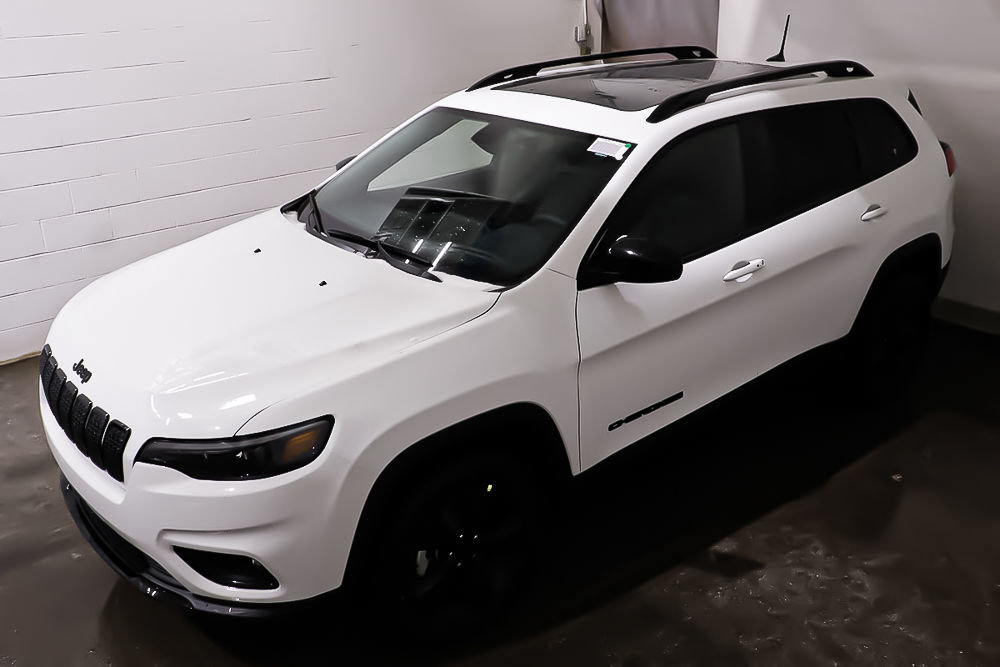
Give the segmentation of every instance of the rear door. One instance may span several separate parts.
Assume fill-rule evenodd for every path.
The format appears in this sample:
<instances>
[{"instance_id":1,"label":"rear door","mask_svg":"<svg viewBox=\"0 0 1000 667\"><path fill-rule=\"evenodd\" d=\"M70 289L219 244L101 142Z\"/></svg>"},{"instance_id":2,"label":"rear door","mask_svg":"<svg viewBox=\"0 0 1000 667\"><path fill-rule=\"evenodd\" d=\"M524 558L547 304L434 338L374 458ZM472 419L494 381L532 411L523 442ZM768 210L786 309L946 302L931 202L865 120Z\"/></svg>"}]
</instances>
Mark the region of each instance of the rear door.
<instances>
[{"instance_id":1,"label":"rear door","mask_svg":"<svg viewBox=\"0 0 1000 667\"><path fill-rule=\"evenodd\" d=\"M740 121L746 162L748 201L747 223L755 233L750 239L748 251L766 259L767 267L761 274L759 312L773 316L769 343L760 348L757 361L758 375L807 350L839 338L850 330L859 305L887 252L888 233L871 221L887 218L898 196L892 190L872 181L877 170L872 166L872 144L859 142L857 110L880 102L876 100L843 100L778 108L743 116Z\"/></svg>"},{"instance_id":2,"label":"rear door","mask_svg":"<svg viewBox=\"0 0 1000 667\"><path fill-rule=\"evenodd\" d=\"M918 143L911 131L892 107L880 99L847 100L844 105L857 139L864 180L858 190L867 204L862 229L863 241L874 256L871 261L879 263L898 247L927 232L938 232L943 228L942 217L946 212L941 209L948 197L942 193L942 187L949 187L945 178L946 166L936 142L930 144L931 155L922 154L918 161Z\"/></svg>"}]
</instances>

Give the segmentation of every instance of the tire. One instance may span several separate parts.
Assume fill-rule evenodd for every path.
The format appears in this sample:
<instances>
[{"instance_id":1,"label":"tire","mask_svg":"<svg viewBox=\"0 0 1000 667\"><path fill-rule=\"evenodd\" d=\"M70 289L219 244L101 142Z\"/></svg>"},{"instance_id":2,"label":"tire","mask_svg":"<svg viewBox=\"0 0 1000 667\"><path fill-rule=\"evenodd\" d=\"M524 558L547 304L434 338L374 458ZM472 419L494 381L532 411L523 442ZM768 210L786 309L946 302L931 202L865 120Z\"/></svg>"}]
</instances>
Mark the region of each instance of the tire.
<instances>
[{"instance_id":1,"label":"tire","mask_svg":"<svg viewBox=\"0 0 1000 667\"><path fill-rule=\"evenodd\" d=\"M864 405L883 405L897 402L903 395L923 352L929 324L932 287L913 273L901 273L889 278L876 288L867 298L849 341L850 367L854 369L851 385Z\"/></svg>"},{"instance_id":2,"label":"tire","mask_svg":"<svg viewBox=\"0 0 1000 667\"><path fill-rule=\"evenodd\" d=\"M369 552L361 589L368 599L371 616L381 623L390 621L402 634L432 642L473 632L502 614L528 581L531 561L546 511L543 495L539 491L538 480L514 460L499 454L479 454L437 467L425 466L420 474L411 475L393 496Z\"/></svg>"}]
</instances>

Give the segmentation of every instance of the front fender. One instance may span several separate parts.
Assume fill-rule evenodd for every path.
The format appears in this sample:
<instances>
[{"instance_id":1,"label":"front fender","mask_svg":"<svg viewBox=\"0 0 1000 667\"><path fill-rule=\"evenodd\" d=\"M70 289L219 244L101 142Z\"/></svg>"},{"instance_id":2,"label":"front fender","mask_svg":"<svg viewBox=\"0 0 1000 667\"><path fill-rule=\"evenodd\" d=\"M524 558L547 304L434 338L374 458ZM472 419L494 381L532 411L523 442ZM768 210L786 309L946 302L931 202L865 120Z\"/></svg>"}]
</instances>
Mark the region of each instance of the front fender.
<instances>
[{"instance_id":1,"label":"front fender","mask_svg":"<svg viewBox=\"0 0 1000 667\"><path fill-rule=\"evenodd\" d=\"M240 433L261 432L321 414L332 414L336 421L328 446L314 465L323 466L331 490L327 497L315 499L316 509L329 515L328 561L337 572L336 583L340 585L362 510L381 472L410 446L466 419L514 403L533 403L549 413L565 446L567 458L574 474L580 470L577 385L579 358L575 317L576 287L574 279L545 270L517 288L504 293L489 313L337 381L336 385L314 390L270 407L249 420Z\"/></svg>"}]
</instances>

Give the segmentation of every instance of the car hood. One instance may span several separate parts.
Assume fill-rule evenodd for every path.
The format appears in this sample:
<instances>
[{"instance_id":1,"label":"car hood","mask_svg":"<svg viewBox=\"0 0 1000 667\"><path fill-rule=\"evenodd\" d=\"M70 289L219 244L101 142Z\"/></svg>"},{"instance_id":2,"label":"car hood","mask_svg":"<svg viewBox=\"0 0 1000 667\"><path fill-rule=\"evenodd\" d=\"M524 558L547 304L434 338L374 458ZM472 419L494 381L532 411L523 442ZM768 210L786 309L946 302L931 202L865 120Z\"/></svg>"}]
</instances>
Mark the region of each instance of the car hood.
<instances>
[{"instance_id":1,"label":"car hood","mask_svg":"<svg viewBox=\"0 0 1000 667\"><path fill-rule=\"evenodd\" d=\"M406 348L474 319L491 308L499 296L480 285L451 279L439 284L317 239L275 209L141 261L96 281L73 298L54 321L48 340L54 354L71 379L80 385L70 366L80 360L93 376L81 388L93 401L133 427L152 419L148 433L166 437L231 436L256 413L276 402L332 382L404 352Z\"/></svg>"}]
</instances>

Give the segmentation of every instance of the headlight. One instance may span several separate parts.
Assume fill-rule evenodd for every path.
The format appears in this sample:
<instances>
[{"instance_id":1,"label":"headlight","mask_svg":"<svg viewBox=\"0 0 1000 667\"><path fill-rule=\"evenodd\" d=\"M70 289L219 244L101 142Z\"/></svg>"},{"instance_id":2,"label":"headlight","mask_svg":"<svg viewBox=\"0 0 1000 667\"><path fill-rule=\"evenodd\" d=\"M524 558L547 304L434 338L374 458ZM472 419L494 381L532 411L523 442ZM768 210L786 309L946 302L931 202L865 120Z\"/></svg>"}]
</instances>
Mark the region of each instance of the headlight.
<instances>
[{"instance_id":1,"label":"headlight","mask_svg":"<svg viewBox=\"0 0 1000 667\"><path fill-rule=\"evenodd\" d=\"M332 417L327 417L265 433L217 440L188 440L152 439L144 444L136 457L136 461L175 469L195 479L225 481L260 479L277 475L300 468L315 460L322 451L330 435L334 421Z\"/></svg>"}]
</instances>

